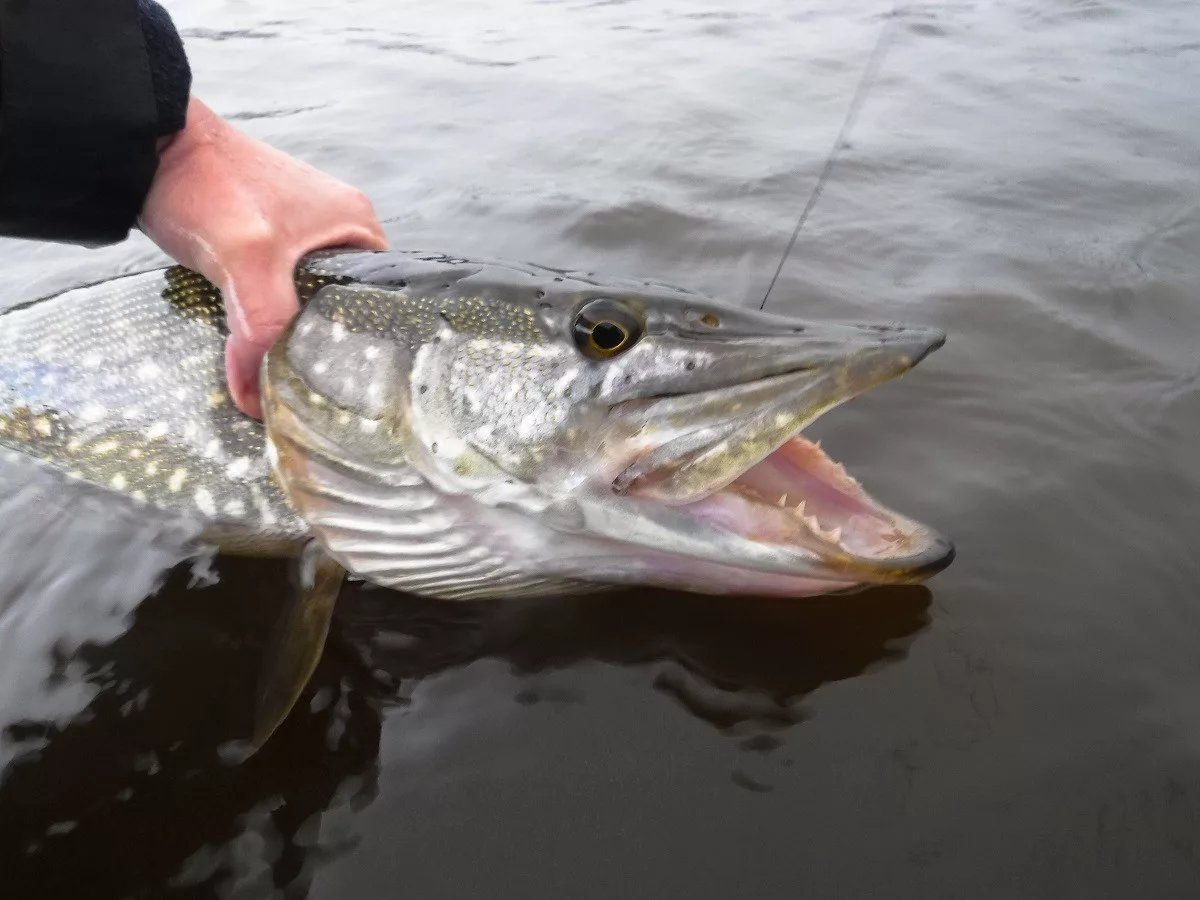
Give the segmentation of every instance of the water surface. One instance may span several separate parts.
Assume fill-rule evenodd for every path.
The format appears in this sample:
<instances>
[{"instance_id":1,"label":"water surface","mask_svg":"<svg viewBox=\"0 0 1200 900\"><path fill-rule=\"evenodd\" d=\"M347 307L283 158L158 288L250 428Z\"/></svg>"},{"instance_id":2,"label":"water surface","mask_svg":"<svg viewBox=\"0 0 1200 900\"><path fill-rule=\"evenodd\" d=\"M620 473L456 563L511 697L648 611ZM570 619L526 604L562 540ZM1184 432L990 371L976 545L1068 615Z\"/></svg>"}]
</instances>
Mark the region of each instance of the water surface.
<instances>
[{"instance_id":1,"label":"water surface","mask_svg":"<svg viewBox=\"0 0 1200 900\"><path fill-rule=\"evenodd\" d=\"M252 132L360 186L373 197L394 243L672 281L755 307L835 138L875 41L888 28L880 73L768 306L817 318L922 322L947 329L951 342L911 375L835 412L812 429L880 499L955 536L960 559L926 587L790 602L629 592L603 598L449 606L361 586L346 591L328 651L297 711L259 756L241 753L259 653L289 585L283 564L189 558L182 535L7 473L0 547L0 865L7 895L397 897L1193 896L1200 873L1200 350L1200 9L1190 0L1023 0L848 4L831 0L462 0L176 1L202 97ZM161 261L146 241L100 251L0 242L2 305Z\"/></svg>"}]
</instances>

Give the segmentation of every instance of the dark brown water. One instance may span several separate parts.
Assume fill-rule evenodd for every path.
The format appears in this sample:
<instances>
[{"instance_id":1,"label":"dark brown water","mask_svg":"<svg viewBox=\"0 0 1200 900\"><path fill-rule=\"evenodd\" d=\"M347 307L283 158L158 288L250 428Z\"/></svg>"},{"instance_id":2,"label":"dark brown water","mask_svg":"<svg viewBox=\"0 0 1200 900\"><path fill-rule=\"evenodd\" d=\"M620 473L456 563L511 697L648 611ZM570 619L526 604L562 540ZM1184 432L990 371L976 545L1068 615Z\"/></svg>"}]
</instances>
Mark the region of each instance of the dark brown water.
<instances>
[{"instance_id":1,"label":"dark brown water","mask_svg":"<svg viewBox=\"0 0 1200 900\"><path fill-rule=\"evenodd\" d=\"M284 565L221 560L195 571L176 535L34 483L0 510L0 873L4 897L714 897L1194 897L1200 884L1200 82L1200 9L1193 0L950 0L900 4L877 81L769 305L823 318L902 320L945 327L951 342L911 376L835 412L814 429L878 497L956 537L959 561L925 587L792 602L716 599L639 592L582 600L450 607L357 585L345 592L330 647L297 711L260 755L241 762L257 660L289 582ZM892 5L818 0L348 1L176 2L204 98L254 132L360 185L373 196L395 243L660 278L757 306ZM4 303L159 262L144 240L99 252L3 243Z\"/></svg>"}]
</instances>

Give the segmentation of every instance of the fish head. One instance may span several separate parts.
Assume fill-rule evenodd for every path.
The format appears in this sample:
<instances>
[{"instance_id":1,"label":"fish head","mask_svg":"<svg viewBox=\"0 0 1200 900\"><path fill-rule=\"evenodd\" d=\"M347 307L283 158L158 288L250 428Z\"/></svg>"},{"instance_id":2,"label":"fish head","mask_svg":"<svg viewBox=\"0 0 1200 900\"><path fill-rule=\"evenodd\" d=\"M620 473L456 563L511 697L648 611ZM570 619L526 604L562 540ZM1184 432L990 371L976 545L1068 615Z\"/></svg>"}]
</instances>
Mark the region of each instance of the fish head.
<instances>
[{"instance_id":1,"label":"fish head","mask_svg":"<svg viewBox=\"0 0 1200 900\"><path fill-rule=\"evenodd\" d=\"M469 595L526 591L531 584L648 584L703 592L809 595L866 584L918 582L949 564L954 548L935 531L881 505L802 432L825 411L908 370L945 340L940 331L921 327L818 323L742 309L666 286L472 264L450 275L363 280L321 287L265 363L264 398L279 478L318 538L350 570L392 586L458 597L417 563L407 569L397 562L425 539L473 546L495 563L475 565ZM406 501L445 526L437 538L415 537L408 548L372 539L372 532L405 531ZM401 502L404 486L415 480L420 489Z\"/></svg>"}]
</instances>

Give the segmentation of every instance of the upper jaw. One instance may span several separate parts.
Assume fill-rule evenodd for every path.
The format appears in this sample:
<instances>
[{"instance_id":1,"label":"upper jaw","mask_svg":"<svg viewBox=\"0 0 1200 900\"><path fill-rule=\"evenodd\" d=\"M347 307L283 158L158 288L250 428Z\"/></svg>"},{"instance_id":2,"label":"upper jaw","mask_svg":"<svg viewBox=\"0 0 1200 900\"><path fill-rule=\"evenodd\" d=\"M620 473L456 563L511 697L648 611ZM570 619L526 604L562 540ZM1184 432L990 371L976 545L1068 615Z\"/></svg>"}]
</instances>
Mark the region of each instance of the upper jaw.
<instances>
[{"instance_id":1,"label":"upper jaw","mask_svg":"<svg viewBox=\"0 0 1200 900\"><path fill-rule=\"evenodd\" d=\"M691 391L627 401L613 408L614 426L631 436L631 444L643 449L614 479L613 488L619 495L631 492L672 505L694 502L722 489L784 444L828 410L877 385L903 374L944 343L945 334L934 329L902 327L822 325L782 338L776 335L760 336L756 344L747 336L725 338ZM730 348L729 340L739 340L738 348ZM725 383L711 384L715 376Z\"/></svg>"}]
</instances>

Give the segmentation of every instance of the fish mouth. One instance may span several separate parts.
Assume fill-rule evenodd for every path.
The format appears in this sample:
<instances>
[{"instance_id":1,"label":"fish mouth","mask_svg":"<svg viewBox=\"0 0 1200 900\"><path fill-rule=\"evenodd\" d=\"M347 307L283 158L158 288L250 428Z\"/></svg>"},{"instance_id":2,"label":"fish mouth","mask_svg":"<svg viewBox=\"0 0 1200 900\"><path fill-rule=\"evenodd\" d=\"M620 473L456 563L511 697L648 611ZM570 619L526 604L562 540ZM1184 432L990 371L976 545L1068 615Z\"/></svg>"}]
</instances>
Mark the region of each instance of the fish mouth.
<instances>
[{"instance_id":1,"label":"fish mouth","mask_svg":"<svg viewBox=\"0 0 1200 900\"><path fill-rule=\"evenodd\" d=\"M675 509L696 521L756 543L819 558L827 576L850 583L906 583L924 580L948 566L956 554L952 543L932 529L875 501L841 464L832 459L818 444L798 434L719 490Z\"/></svg>"},{"instance_id":2,"label":"fish mouth","mask_svg":"<svg viewBox=\"0 0 1200 900\"><path fill-rule=\"evenodd\" d=\"M642 428L656 417L676 420L676 433L637 456L612 482L613 491L635 504L658 506L658 517L682 520L691 536L711 535L712 559L740 568L822 580L832 589L866 583L910 583L924 580L948 566L956 555L952 542L931 528L877 502L845 468L800 432L826 411L859 394L903 374L944 343L943 333L930 329L898 329L894 335L865 340L838 359L687 397L640 401L633 411ZM695 556L702 542L692 543L689 552ZM692 427L679 427L690 414Z\"/></svg>"}]
</instances>

